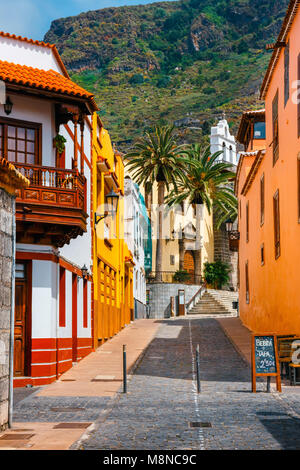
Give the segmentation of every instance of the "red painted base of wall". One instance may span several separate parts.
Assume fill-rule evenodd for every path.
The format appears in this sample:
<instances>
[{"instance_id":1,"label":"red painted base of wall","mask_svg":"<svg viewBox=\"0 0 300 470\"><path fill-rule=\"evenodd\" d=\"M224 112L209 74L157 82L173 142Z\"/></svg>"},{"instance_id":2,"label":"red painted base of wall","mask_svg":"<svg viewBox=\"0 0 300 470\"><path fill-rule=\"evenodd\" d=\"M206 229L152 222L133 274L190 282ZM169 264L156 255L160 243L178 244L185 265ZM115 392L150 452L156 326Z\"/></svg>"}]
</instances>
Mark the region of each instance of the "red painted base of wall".
<instances>
[{"instance_id":1,"label":"red painted base of wall","mask_svg":"<svg viewBox=\"0 0 300 470\"><path fill-rule=\"evenodd\" d=\"M30 370L31 370L30 376L26 377L14 377L14 387L24 387L27 385L37 386L49 384L60 378L61 375L72 367L72 338L45 338L41 339L32 339L31 362ZM92 352L92 338L77 338L77 348L76 352L77 362L78 362Z\"/></svg>"}]
</instances>

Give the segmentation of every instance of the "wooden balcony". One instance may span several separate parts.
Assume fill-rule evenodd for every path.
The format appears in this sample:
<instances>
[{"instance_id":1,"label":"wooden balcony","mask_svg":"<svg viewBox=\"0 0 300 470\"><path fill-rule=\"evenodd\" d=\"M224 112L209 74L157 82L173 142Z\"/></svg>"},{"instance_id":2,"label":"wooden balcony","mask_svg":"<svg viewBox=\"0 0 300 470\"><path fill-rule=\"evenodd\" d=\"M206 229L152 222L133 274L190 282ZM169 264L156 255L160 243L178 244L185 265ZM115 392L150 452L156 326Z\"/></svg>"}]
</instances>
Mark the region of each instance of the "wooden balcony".
<instances>
[{"instance_id":1,"label":"wooden balcony","mask_svg":"<svg viewBox=\"0 0 300 470\"><path fill-rule=\"evenodd\" d=\"M83 234L86 230L87 221L86 204L86 179L76 170L63 169L43 166L14 163L15 167L31 182L29 187L18 191L16 200L17 242L22 243L47 244L53 245L59 247L69 243L71 239Z\"/></svg>"},{"instance_id":2,"label":"wooden balcony","mask_svg":"<svg viewBox=\"0 0 300 470\"><path fill-rule=\"evenodd\" d=\"M233 231L229 233L229 247L230 251L234 252L238 252L239 249L240 233L239 231Z\"/></svg>"}]
</instances>

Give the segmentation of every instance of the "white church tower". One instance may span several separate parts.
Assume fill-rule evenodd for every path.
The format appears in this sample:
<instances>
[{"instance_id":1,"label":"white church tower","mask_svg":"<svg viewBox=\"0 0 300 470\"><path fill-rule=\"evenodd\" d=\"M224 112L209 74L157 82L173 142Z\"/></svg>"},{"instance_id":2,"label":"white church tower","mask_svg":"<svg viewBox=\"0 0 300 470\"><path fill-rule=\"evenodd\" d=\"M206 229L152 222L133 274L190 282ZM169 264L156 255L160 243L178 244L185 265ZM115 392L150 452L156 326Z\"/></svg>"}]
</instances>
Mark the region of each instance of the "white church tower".
<instances>
[{"instance_id":1,"label":"white church tower","mask_svg":"<svg viewBox=\"0 0 300 470\"><path fill-rule=\"evenodd\" d=\"M223 155L220 155L219 160L230 163L234 165L238 165L238 156L237 154L235 137L230 134L229 126L224 113L221 120L218 122L217 126L211 127L210 144L211 152L212 154L219 151L223 151Z\"/></svg>"}]
</instances>

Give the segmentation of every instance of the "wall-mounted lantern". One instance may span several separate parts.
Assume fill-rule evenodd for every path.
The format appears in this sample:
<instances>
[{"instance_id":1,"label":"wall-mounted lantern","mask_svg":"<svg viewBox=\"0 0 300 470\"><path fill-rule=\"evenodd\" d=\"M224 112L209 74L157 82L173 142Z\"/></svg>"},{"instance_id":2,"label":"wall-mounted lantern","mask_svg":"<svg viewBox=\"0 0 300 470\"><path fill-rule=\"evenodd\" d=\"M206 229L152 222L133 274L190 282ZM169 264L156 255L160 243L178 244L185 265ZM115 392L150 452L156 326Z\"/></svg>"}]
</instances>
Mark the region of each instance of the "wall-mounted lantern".
<instances>
[{"instance_id":1,"label":"wall-mounted lantern","mask_svg":"<svg viewBox=\"0 0 300 470\"><path fill-rule=\"evenodd\" d=\"M85 281L88 277L88 269L85 264L84 265L81 270L82 272L82 277Z\"/></svg>"},{"instance_id":2,"label":"wall-mounted lantern","mask_svg":"<svg viewBox=\"0 0 300 470\"><path fill-rule=\"evenodd\" d=\"M117 212L118 205L119 199L120 196L112 189L107 195L106 198L107 203L111 210L104 213L105 214L100 214L96 213L94 214L95 220L94 219L95 225L96 225L102 220L109 215L110 215L114 216Z\"/></svg>"},{"instance_id":3,"label":"wall-mounted lantern","mask_svg":"<svg viewBox=\"0 0 300 470\"><path fill-rule=\"evenodd\" d=\"M233 224L232 220L229 219L225 222L226 226L226 231L228 235L229 241L229 245L230 251L235 252L237 252L239 247L240 233L238 230L233 230Z\"/></svg>"},{"instance_id":4,"label":"wall-mounted lantern","mask_svg":"<svg viewBox=\"0 0 300 470\"><path fill-rule=\"evenodd\" d=\"M4 110L7 115L11 114L13 106L13 102L11 100L9 96L7 96L6 101L4 105Z\"/></svg>"}]
</instances>

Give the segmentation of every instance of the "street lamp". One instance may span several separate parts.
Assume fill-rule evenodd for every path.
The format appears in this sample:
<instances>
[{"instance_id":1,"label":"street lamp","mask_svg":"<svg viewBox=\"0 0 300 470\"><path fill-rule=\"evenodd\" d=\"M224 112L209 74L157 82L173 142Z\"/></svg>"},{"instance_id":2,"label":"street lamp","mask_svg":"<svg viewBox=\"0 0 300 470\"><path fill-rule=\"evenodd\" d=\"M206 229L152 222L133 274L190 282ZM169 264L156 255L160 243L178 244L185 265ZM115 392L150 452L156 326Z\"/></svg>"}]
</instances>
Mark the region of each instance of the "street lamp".
<instances>
[{"instance_id":1,"label":"street lamp","mask_svg":"<svg viewBox=\"0 0 300 470\"><path fill-rule=\"evenodd\" d=\"M10 114L12 110L13 104L9 96L7 96L6 101L4 105L4 110L7 115L9 115Z\"/></svg>"},{"instance_id":2,"label":"street lamp","mask_svg":"<svg viewBox=\"0 0 300 470\"><path fill-rule=\"evenodd\" d=\"M111 209L103 214L99 214L95 212L94 216L95 220L94 221L96 226L101 220L102 220L109 215L110 215L114 216L117 212L118 205L119 199L120 196L112 189L107 195L106 198L107 203Z\"/></svg>"},{"instance_id":3,"label":"street lamp","mask_svg":"<svg viewBox=\"0 0 300 470\"><path fill-rule=\"evenodd\" d=\"M82 277L84 280L87 279L88 275L88 269L85 264L84 265L81 270L82 272Z\"/></svg>"},{"instance_id":4,"label":"street lamp","mask_svg":"<svg viewBox=\"0 0 300 470\"><path fill-rule=\"evenodd\" d=\"M233 226L233 221L232 223L231 219L229 219L225 222L226 226L226 232L228 233L232 232Z\"/></svg>"},{"instance_id":5,"label":"street lamp","mask_svg":"<svg viewBox=\"0 0 300 470\"><path fill-rule=\"evenodd\" d=\"M231 251L235 252L238 251L240 236L240 232L237 230L233 230L233 223L231 219L229 219L225 222L226 226L226 231L228 235L229 240L229 244L230 250Z\"/></svg>"},{"instance_id":6,"label":"street lamp","mask_svg":"<svg viewBox=\"0 0 300 470\"><path fill-rule=\"evenodd\" d=\"M106 199L108 204L112 209L112 213L113 215L117 213L118 204L119 200L119 194L115 193L116 192L112 189L108 195L107 194Z\"/></svg>"}]
</instances>

